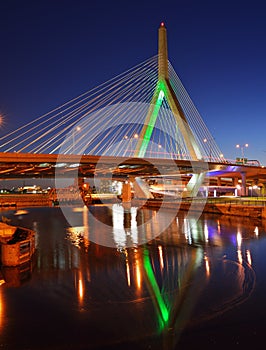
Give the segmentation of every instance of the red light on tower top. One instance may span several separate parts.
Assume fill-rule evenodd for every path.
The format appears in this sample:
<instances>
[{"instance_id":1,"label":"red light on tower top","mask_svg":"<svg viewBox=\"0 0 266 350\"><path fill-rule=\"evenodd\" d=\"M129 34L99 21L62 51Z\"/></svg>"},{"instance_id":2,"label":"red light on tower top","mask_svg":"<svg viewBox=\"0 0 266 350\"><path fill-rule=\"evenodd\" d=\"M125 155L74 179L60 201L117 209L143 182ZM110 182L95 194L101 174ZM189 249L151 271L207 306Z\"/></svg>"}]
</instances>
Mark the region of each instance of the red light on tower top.
<instances>
[{"instance_id":1,"label":"red light on tower top","mask_svg":"<svg viewBox=\"0 0 266 350\"><path fill-rule=\"evenodd\" d=\"M160 26L163 27L165 26L165 23L163 22L161 22Z\"/></svg>"}]
</instances>

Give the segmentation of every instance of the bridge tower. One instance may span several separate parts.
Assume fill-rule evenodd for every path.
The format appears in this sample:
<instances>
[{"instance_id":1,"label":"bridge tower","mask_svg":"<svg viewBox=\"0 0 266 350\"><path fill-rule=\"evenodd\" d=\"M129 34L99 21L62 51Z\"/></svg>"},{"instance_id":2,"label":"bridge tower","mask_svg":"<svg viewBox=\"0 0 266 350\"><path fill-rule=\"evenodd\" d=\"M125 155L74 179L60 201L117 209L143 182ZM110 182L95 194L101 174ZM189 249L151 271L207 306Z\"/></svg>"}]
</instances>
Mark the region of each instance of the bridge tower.
<instances>
[{"instance_id":1,"label":"bridge tower","mask_svg":"<svg viewBox=\"0 0 266 350\"><path fill-rule=\"evenodd\" d=\"M139 157L144 157L148 146L149 142L156 120L160 108L164 98L167 100L181 132L189 152L192 160L201 160L202 156L192 132L189 126L184 113L169 80L168 67L167 31L164 23L161 23L158 32L158 81L144 124L139 137L134 156Z\"/></svg>"},{"instance_id":2,"label":"bridge tower","mask_svg":"<svg viewBox=\"0 0 266 350\"><path fill-rule=\"evenodd\" d=\"M169 78L168 60L167 29L162 21L158 30L158 80L143 127L139 136L134 155L136 157L144 157L155 125L156 119L163 101L163 99L166 99L176 120L177 125L182 135L192 160L195 161L203 160L203 157L188 123L184 112L172 87ZM193 196L197 194L198 190L204 179L205 175L201 173L202 174L194 174L189 182L187 186L188 194L189 196Z\"/></svg>"}]
</instances>

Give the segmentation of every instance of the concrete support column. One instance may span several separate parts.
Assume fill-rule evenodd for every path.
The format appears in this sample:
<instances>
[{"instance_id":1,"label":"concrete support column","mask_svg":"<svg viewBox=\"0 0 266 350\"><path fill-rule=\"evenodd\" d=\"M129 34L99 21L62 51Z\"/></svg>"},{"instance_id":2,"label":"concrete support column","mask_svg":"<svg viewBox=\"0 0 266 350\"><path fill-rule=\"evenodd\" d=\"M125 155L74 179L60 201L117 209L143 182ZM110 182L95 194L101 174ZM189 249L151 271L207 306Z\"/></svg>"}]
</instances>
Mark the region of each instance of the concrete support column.
<instances>
[{"instance_id":1,"label":"concrete support column","mask_svg":"<svg viewBox=\"0 0 266 350\"><path fill-rule=\"evenodd\" d=\"M129 182L124 182L122 188L122 202L124 203L131 202L131 187Z\"/></svg>"},{"instance_id":2,"label":"concrete support column","mask_svg":"<svg viewBox=\"0 0 266 350\"><path fill-rule=\"evenodd\" d=\"M245 196L247 195L246 182L246 174L245 172L241 172L241 178L242 182L241 187L241 196Z\"/></svg>"},{"instance_id":3,"label":"concrete support column","mask_svg":"<svg viewBox=\"0 0 266 350\"><path fill-rule=\"evenodd\" d=\"M235 177L231 180L233 180L233 186L237 186L238 184L238 177Z\"/></svg>"},{"instance_id":4,"label":"concrete support column","mask_svg":"<svg viewBox=\"0 0 266 350\"><path fill-rule=\"evenodd\" d=\"M196 197L200 188L202 185L204 181L206 173L204 172L200 173L197 173L193 174L186 186L187 190L186 192L183 192L183 197ZM206 190L206 197L208 197L208 190Z\"/></svg>"},{"instance_id":5,"label":"concrete support column","mask_svg":"<svg viewBox=\"0 0 266 350\"><path fill-rule=\"evenodd\" d=\"M135 198L144 199L148 199L153 198L153 197L152 193L151 193L148 185L145 180L139 177L135 177L137 178L131 178L132 184L133 182L134 196Z\"/></svg>"},{"instance_id":6,"label":"concrete support column","mask_svg":"<svg viewBox=\"0 0 266 350\"><path fill-rule=\"evenodd\" d=\"M217 177L217 186L221 186L221 178L219 177Z\"/></svg>"}]
</instances>

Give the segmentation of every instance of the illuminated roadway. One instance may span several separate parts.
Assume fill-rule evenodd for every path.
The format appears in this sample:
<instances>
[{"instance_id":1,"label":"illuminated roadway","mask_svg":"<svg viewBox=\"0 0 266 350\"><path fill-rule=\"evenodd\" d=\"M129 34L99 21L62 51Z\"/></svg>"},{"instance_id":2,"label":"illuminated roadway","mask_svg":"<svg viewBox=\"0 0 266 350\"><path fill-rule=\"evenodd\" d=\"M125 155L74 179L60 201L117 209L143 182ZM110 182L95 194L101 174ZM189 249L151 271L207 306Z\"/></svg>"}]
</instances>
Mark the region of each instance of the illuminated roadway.
<instances>
[{"instance_id":1,"label":"illuminated roadway","mask_svg":"<svg viewBox=\"0 0 266 350\"><path fill-rule=\"evenodd\" d=\"M144 159L140 158L111 157L107 156L77 155L39 154L20 153L0 153L0 178L5 179L26 178L24 177L35 178L50 178L55 176L72 177L76 174L81 177L88 177L99 176L127 178L129 176L147 176L185 174L201 172L208 170L210 175L216 177L228 177L230 178L241 177L241 173L245 173L247 179L252 179L262 181L266 181L266 169L262 166L238 165L226 162L220 163L199 161L179 160L151 158Z\"/></svg>"}]
</instances>

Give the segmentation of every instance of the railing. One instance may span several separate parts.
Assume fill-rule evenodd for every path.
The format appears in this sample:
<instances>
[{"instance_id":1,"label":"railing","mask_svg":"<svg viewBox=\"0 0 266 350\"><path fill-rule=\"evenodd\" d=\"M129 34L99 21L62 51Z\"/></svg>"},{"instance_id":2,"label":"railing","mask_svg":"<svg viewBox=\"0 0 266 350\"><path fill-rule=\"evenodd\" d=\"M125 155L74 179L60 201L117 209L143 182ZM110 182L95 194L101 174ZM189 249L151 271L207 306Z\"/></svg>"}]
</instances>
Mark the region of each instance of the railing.
<instances>
[{"instance_id":1,"label":"railing","mask_svg":"<svg viewBox=\"0 0 266 350\"><path fill-rule=\"evenodd\" d=\"M260 206L265 207L266 205L266 198L264 197L237 197L239 198L231 197L221 197L209 198L200 197L196 198L163 198L165 199L160 198L148 200L148 202L160 202L163 200L165 204L166 202L173 203L190 203L213 204L217 205L221 204L226 205L232 205L253 206Z\"/></svg>"},{"instance_id":2,"label":"railing","mask_svg":"<svg viewBox=\"0 0 266 350\"><path fill-rule=\"evenodd\" d=\"M194 201L199 202L204 202L207 204L214 204L216 205L221 204L226 205L224 204L232 205L253 206L262 206L262 207L266 206L266 198L264 197L242 197L238 198L228 197L224 197L210 198L210 197L206 199L203 198L183 199L184 203L186 201L190 202Z\"/></svg>"}]
</instances>

